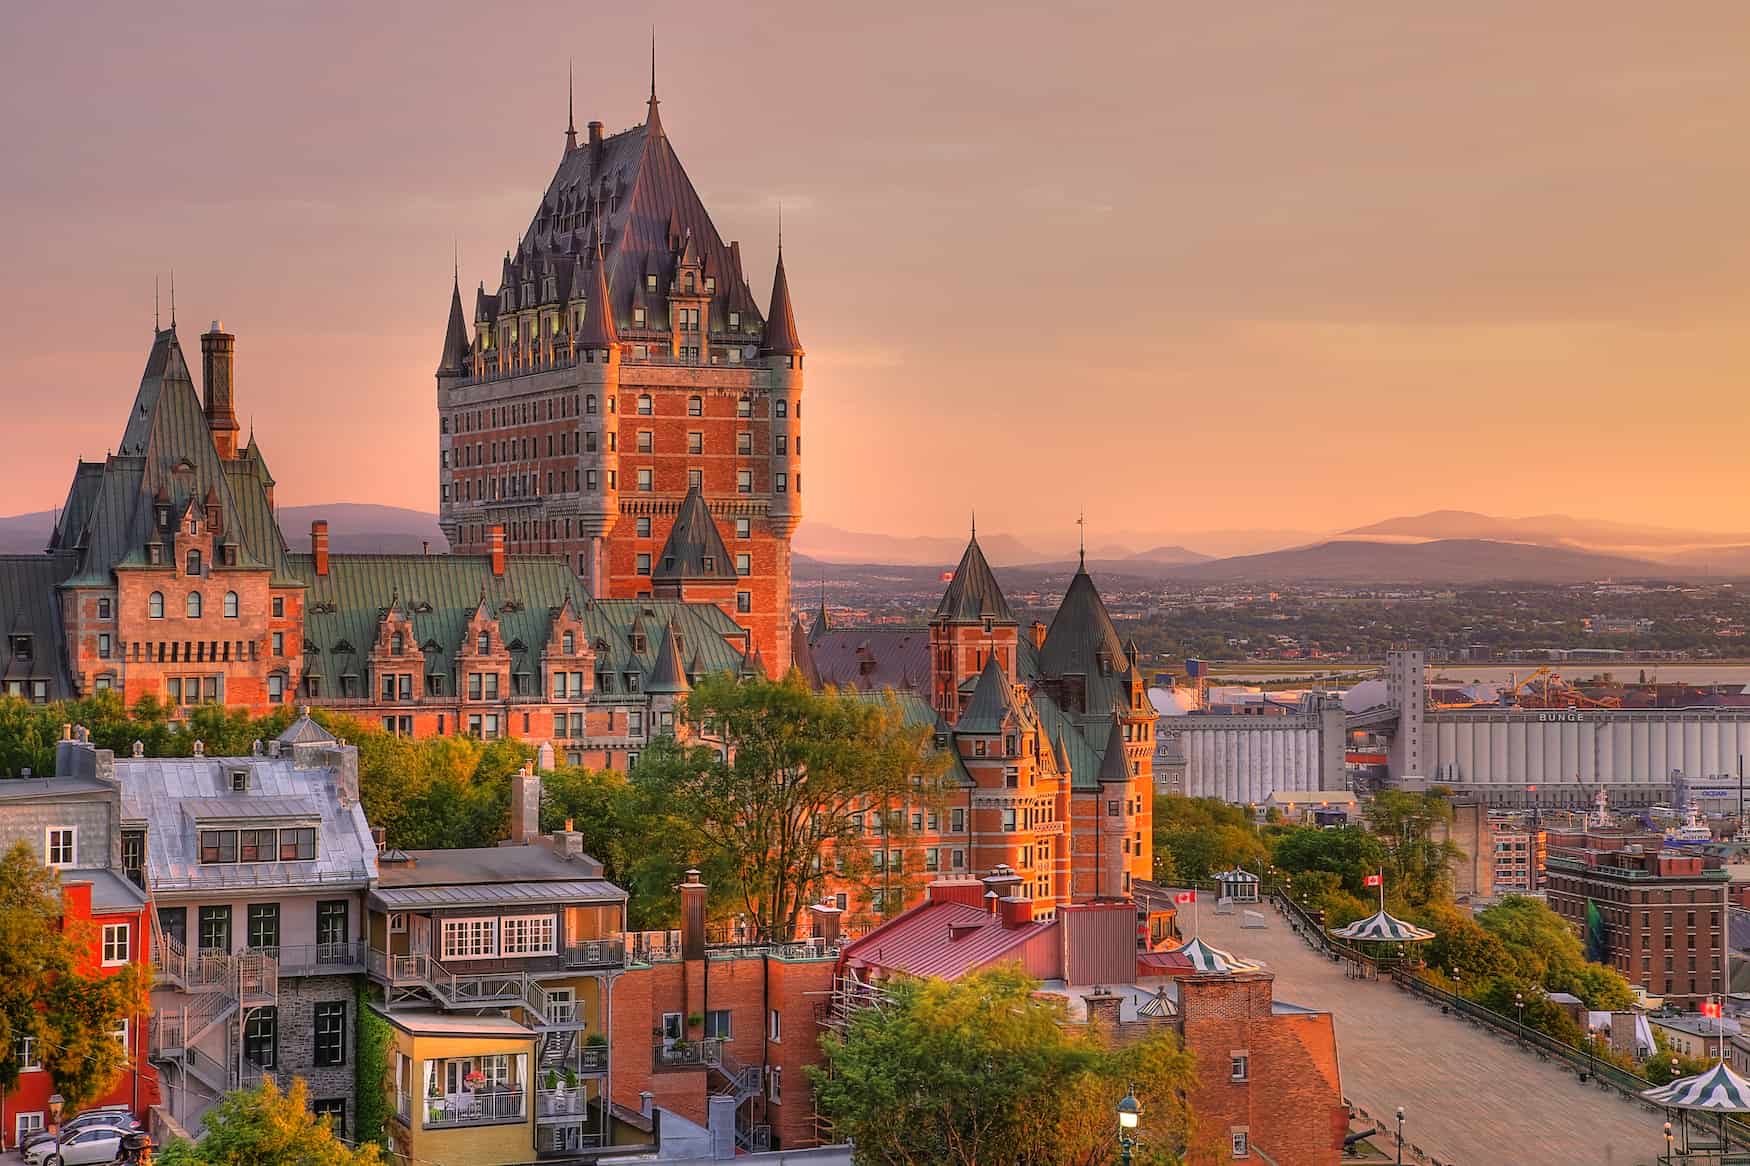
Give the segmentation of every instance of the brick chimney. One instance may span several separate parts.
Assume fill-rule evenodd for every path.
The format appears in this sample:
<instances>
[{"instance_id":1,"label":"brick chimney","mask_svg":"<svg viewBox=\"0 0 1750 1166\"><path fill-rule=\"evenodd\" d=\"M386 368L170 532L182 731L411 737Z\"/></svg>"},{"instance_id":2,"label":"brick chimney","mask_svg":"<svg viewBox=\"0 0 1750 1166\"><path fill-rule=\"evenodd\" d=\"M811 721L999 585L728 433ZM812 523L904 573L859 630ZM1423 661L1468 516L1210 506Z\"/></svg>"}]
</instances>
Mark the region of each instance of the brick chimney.
<instances>
[{"instance_id":1,"label":"brick chimney","mask_svg":"<svg viewBox=\"0 0 1750 1166\"><path fill-rule=\"evenodd\" d=\"M810 912L813 936L829 945L837 941L839 937L842 911L833 903L817 903L810 906Z\"/></svg>"},{"instance_id":2,"label":"brick chimney","mask_svg":"<svg viewBox=\"0 0 1750 1166\"><path fill-rule=\"evenodd\" d=\"M700 879L700 870L690 867L686 872L686 881L678 886L682 902L682 960L703 960L705 956L705 912L707 887Z\"/></svg>"},{"instance_id":3,"label":"brick chimney","mask_svg":"<svg viewBox=\"0 0 1750 1166\"><path fill-rule=\"evenodd\" d=\"M327 520L313 520L311 527L311 542L315 573L318 577L326 577L329 573L329 538Z\"/></svg>"},{"instance_id":4,"label":"brick chimney","mask_svg":"<svg viewBox=\"0 0 1750 1166\"><path fill-rule=\"evenodd\" d=\"M554 832L553 838L555 852L569 859L580 859L583 855L583 834L574 829L574 819L566 818L563 829Z\"/></svg>"},{"instance_id":5,"label":"brick chimney","mask_svg":"<svg viewBox=\"0 0 1750 1166\"><path fill-rule=\"evenodd\" d=\"M1033 905L1031 900L1017 896L1011 896L998 900L998 913L1004 928L1012 930L1027 926L1033 922Z\"/></svg>"},{"instance_id":6,"label":"brick chimney","mask_svg":"<svg viewBox=\"0 0 1750 1166\"><path fill-rule=\"evenodd\" d=\"M237 437L239 426L235 416L233 390L233 371L235 336L227 332L220 321L214 320L209 331L201 335L204 391L203 410L216 451L221 458L231 460L237 456Z\"/></svg>"},{"instance_id":7,"label":"brick chimney","mask_svg":"<svg viewBox=\"0 0 1750 1166\"><path fill-rule=\"evenodd\" d=\"M539 835L539 812L542 788L540 776L530 764L523 767L513 778L512 792L510 840L512 844L528 844Z\"/></svg>"},{"instance_id":8,"label":"brick chimney","mask_svg":"<svg viewBox=\"0 0 1750 1166\"><path fill-rule=\"evenodd\" d=\"M496 577L502 577L505 572L505 534L503 525L494 525L489 528L488 539L492 574Z\"/></svg>"},{"instance_id":9,"label":"brick chimney","mask_svg":"<svg viewBox=\"0 0 1750 1166\"><path fill-rule=\"evenodd\" d=\"M1045 624L1036 620L1030 625L1029 634L1035 650L1042 648L1047 634L1047 628Z\"/></svg>"},{"instance_id":10,"label":"brick chimney","mask_svg":"<svg viewBox=\"0 0 1750 1166\"><path fill-rule=\"evenodd\" d=\"M1089 1022L1109 1028L1115 1028L1120 1022L1123 997L1102 986L1097 986L1083 996Z\"/></svg>"}]
</instances>

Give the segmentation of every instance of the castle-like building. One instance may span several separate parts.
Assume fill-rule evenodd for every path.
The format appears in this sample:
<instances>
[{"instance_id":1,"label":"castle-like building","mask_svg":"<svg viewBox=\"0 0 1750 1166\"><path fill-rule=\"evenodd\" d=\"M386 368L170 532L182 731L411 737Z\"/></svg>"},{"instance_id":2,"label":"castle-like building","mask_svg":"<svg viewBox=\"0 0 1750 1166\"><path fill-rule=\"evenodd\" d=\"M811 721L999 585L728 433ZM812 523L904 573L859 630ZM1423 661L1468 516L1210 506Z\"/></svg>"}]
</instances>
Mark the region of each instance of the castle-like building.
<instances>
[{"instance_id":1,"label":"castle-like building","mask_svg":"<svg viewBox=\"0 0 1750 1166\"><path fill-rule=\"evenodd\" d=\"M440 433L440 522L455 552L483 552L494 528L503 527L510 552L562 556L594 599L657 597L711 601L748 632L755 647L778 666L789 657L790 539L800 520L803 362L780 246L767 313L762 316L744 273L739 244L721 239L664 131L653 82L645 123L610 136L593 120L581 142L572 118L556 170L515 250L506 254L496 291L477 288L471 335L458 282L452 293L437 386Z\"/></svg>"},{"instance_id":2,"label":"castle-like building","mask_svg":"<svg viewBox=\"0 0 1750 1166\"><path fill-rule=\"evenodd\" d=\"M941 876L1002 876L1004 893L1031 900L1034 918L1050 918L1064 904L1130 896L1135 880L1151 878L1154 716L1134 643L1123 643L1085 566L1078 567L1049 626L1035 621L1023 632L974 535L926 628L833 626L823 602L811 629L792 628L793 664L813 683L895 694L909 723L933 725L936 745L949 754L948 794L942 806L910 808L904 822L870 811L864 820L877 873L867 885L834 888L846 910L889 913L920 898L926 881Z\"/></svg>"}]
</instances>

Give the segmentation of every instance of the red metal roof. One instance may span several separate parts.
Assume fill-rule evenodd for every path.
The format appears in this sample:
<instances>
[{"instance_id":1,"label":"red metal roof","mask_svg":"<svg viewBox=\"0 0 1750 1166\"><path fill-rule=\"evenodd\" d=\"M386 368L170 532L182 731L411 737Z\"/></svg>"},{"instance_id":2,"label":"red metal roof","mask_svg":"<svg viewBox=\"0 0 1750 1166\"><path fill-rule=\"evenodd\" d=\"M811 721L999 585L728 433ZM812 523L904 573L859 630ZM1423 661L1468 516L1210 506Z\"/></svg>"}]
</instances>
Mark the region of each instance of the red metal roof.
<instances>
[{"instance_id":1,"label":"red metal roof","mask_svg":"<svg viewBox=\"0 0 1750 1166\"><path fill-rule=\"evenodd\" d=\"M896 974L952 980L994 964L1021 958L1021 949L1030 941L1046 935L1059 925L1054 921L1033 921L1017 927L1005 927L999 917L979 908L951 902L927 903L899 915L846 947L841 955L841 964L848 968L871 969Z\"/></svg>"}]
</instances>

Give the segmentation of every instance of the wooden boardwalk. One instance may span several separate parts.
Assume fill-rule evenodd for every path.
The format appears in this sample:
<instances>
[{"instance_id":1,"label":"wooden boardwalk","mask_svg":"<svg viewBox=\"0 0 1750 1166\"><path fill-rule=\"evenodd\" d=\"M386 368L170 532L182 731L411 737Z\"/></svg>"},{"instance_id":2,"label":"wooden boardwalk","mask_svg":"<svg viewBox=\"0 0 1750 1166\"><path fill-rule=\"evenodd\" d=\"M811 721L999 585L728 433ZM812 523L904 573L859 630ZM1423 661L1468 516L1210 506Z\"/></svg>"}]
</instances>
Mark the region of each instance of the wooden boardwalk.
<instances>
[{"instance_id":1,"label":"wooden boardwalk","mask_svg":"<svg viewBox=\"0 0 1750 1166\"><path fill-rule=\"evenodd\" d=\"M1663 1150L1662 1115L1595 1085L1580 1083L1574 1073L1478 1026L1462 1021L1389 982L1349 979L1340 964L1307 947L1271 905L1264 904L1265 929L1241 929L1241 914L1219 915L1204 905L1199 923L1206 941L1242 957L1260 960L1276 975L1276 999L1333 1013L1344 1092L1350 1103L1389 1123L1397 1105L1406 1108L1405 1141L1441 1162L1467 1166L1646 1166Z\"/></svg>"}]
</instances>

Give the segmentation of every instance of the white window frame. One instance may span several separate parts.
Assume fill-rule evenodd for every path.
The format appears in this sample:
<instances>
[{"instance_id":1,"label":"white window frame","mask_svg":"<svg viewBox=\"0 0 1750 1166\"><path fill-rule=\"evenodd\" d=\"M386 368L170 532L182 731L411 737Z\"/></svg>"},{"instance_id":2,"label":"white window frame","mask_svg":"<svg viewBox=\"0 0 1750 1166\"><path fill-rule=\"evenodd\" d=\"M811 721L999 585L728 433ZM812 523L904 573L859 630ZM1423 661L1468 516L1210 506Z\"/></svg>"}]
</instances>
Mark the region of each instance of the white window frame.
<instances>
[{"instance_id":1,"label":"white window frame","mask_svg":"<svg viewBox=\"0 0 1750 1166\"><path fill-rule=\"evenodd\" d=\"M771 1066L769 1070L769 1082L768 1097L770 1102L776 1104L782 1104L782 1066Z\"/></svg>"},{"instance_id":2,"label":"white window frame","mask_svg":"<svg viewBox=\"0 0 1750 1166\"><path fill-rule=\"evenodd\" d=\"M37 1038L33 1035L28 1034L17 1038L16 1046L20 1072L41 1071L43 1066L36 1052Z\"/></svg>"},{"instance_id":3,"label":"white window frame","mask_svg":"<svg viewBox=\"0 0 1750 1166\"><path fill-rule=\"evenodd\" d=\"M556 954L556 916L546 915L502 916L499 920L499 955L504 956L539 956Z\"/></svg>"},{"instance_id":4,"label":"white window frame","mask_svg":"<svg viewBox=\"0 0 1750 1166\"><path fill-rule=\"evenodd\" d=\"M498 918L494 916L447 918L441 920L440 935L440 958L445 961L487 959L496 958L498 954ZM469 939L465 945L458 946L454 940L458 937Z\"/></svg>"},{"instance_id":5,"label":"white window frame","mask_svg":"<svg viewBox=\"0 0 1750 1166\"><path fill-rule=\"evenodd\" d=\"M16 1114L16 1138L15 1145L32 1134L41 1132L46 1128L44 1111L23 1111Z\"/></svg>"},{"instance_id":6,"label":"white window frame","mask_svg":"<svg viewBox=\"0 0 1750 1166\"><path fill-rule=\"evenodd\" d=\"M78 827L71 825L52 825L45 828L44 860L46 866L58 869L72 867L77 864L78 846ZM55 861L56 848L55 841L56 835L65 833L68 838L67 848L68 856L64 861Z\"/></svg>"},{"instance_id":7,"label":"white window frame","mask_svg":"<svg viewBox=\"0 0 1750 1166\"><path fill-rule=\"evenodd\" d=\"M101 964L106 967L122 966L129 962L131 947L131 925L125 921L120 923L105 923L102 929ZM117 947L115 940L119 936L119 956L111 954Z\"/></svg>"},{"instance_id":8,"label":"white window frame","mask_svg":"<svg viewBox=\"0 0 1750 1166\"><path fill-rule=\"evenodd\" d=\"M1236 1051L1230 1054L1230 1081L1238 1083L1249 1081L1249 1053L1245 1051Z\"/></svg>"},{"instance_id":9,"label":"white window frame","mask_svg":"<svg viewBox=\"0 0 1750 1166\"><path fill-rule=\"evenodd\" d=\"M1230 1145L1232 1158L1243 1159L1249 1157L1249 1131L1245 1129L1230 1130Z\"/></svg>"},{"instance_id":10,"label":"white window frame","mask_svg":"<svg viewBox=\"0 0 1750 1166\"><path fill-rule=\"evenodd\" d=\"M770 1043L781 1043L781 1033L782 1027L781 1014L777 1008L768 1009L768 1017L767 1038Z\"/></svg>"}]
</instances>

